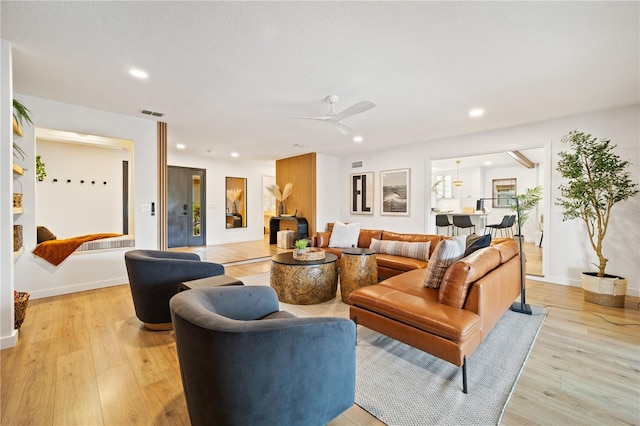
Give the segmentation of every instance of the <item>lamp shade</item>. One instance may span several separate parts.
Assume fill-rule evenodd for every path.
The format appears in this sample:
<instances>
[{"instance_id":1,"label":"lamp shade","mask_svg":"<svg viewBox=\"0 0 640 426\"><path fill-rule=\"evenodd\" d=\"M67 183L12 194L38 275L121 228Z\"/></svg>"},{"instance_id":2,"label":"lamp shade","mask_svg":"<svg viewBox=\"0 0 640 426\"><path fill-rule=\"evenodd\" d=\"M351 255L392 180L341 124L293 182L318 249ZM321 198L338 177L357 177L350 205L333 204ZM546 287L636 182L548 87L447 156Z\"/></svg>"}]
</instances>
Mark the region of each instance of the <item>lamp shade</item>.
<instances>
[{"instance_id":1,"label":"lamp shade","mask_svg":"<svg viewBox=\"0 0 640 426\"><path fill-rule=\"evenodd\" d=\"M460 187L463 183L464 182L460 180L459 175L459 168L460 160L458 160L456 161L457 167L456 180L453 181L452 184L457 187Z\"/></svg>"}]
</instances>

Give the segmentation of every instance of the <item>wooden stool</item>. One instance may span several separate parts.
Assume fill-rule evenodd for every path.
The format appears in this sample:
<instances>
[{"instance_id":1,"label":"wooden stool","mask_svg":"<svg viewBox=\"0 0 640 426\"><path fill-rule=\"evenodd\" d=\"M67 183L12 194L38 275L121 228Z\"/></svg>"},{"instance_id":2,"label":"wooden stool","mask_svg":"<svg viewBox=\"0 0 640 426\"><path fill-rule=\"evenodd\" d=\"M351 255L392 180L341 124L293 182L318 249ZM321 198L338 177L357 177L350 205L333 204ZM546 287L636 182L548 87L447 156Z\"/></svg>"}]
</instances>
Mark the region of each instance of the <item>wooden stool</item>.
<instances>
[{"instance_id":1,"label":"wooden stool","mask_svg":"<svg viewBox=\"0 0 640 426\"><path fill-rule=\"evenodd\" d=\"M340 269L340 285L341 297L343 302L349 304L348 298L352 291L362 287L377 284L378 277L377 262L374 250L370 249L356 248L342 250Z\"/></svg>"}]
</instances>

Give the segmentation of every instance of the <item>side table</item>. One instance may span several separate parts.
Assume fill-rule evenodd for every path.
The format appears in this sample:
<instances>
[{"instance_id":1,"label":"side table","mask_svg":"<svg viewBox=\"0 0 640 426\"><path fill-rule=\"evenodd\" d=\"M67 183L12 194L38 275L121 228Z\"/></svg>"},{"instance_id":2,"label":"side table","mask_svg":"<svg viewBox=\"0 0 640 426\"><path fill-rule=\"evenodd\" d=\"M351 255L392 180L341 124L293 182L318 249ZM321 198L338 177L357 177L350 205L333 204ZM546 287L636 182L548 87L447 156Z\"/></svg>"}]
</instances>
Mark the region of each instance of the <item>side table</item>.
<instances>
[{"instance_id":1,"label":"side table","mask_svg":"<svg viewBox=\"0 0 640 426\"><path fill-rule=\"evenodd\" d=\"M342 251L340 270L340 289L343 302L349 304L348 298L352 291L362 287L377 284L378 277L377 262L374 250L363 248L351 248Z\"/></svg>"},{"instance_id":2,"label":"side table","mask_svg":"<svg viewBox=\"0 0 640 426\"><path fill-rule=\"evenodd\" d=\"M276 290L279 300L284 303L304 305L323 303L336 297L338 278L337 265L336 267L337 256L328 252L324 259L309 261L294 260L292 251L272 256L270 284Z\"/></svg>"},{"instance_id":3,"label":"side table","mask_svg":"<svg viewBox=\"0 0 640 426\"><path fill-rule=\"evenodd\" d=\"M218 276L205 277L205 278L182 282L179 291L182 291L192 289L206 288L223 286L236 285L243 285L243 282L233 277L225 275L216 275Z\"/></svg>"}]
</instances>

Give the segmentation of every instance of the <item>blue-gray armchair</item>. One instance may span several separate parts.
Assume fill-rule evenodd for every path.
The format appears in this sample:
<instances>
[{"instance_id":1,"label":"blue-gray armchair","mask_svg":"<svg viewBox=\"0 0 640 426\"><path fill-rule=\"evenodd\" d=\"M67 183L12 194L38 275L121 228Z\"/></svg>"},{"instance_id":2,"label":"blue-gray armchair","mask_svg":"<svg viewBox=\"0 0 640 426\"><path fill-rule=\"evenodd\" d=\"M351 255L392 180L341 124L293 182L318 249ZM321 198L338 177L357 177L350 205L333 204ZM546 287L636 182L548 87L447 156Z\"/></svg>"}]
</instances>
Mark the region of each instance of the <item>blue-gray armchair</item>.
<instances>
[{"instance_id":1,"label":"blue-gray armchair","mask_svg":"<svg viewBox=\"0 0 640 426\"><path fill-rule=\"evenodd\" d=\"M136 316L144 323L145 327L154 330L167 330L172 328L169 300L178 293L181 282L213 276L223 275L225 271L222 265L210 262L202 262L198 254L152 250L133 250L125 253L125 260Z\"/></svg>"},{"instance_id":2,"label":"blue-gray armchair","mask_svg":"<svg viewBox=\"0 0 640 426\"><path fill-rule=\"evenodd\" d=\"M192 425L306 425L325 425L353 405L355 396L355 324L348 319L327 317L299 318L285 311L280 311L275 289L267 286L238 286L197 289L179 293L171 299L170 304L182 380L190 418Z\"/></svg>"}]
</instances>

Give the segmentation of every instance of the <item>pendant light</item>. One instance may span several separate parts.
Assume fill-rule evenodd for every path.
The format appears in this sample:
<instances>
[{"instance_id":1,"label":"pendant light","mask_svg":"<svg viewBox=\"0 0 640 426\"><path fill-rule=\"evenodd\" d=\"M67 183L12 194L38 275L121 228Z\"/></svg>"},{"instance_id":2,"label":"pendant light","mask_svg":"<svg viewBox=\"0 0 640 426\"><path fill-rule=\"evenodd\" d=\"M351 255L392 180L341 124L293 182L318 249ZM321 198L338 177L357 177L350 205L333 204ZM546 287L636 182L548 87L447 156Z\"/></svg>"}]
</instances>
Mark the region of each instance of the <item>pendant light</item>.
<instances>
[{"instance_id":1,"label":"pendant light","mask_svg":"<svg viewBox=\"0 0 640 426\"><path fill-rule=\"evenodd\" d=\"M464 182L460 180L459 175L459 168L460 160L458 160L456 161L457 167L457 171L456 180L452 182L453 185L457 187L460 187L463 183Z\"/></svg>"}]
</instances>

